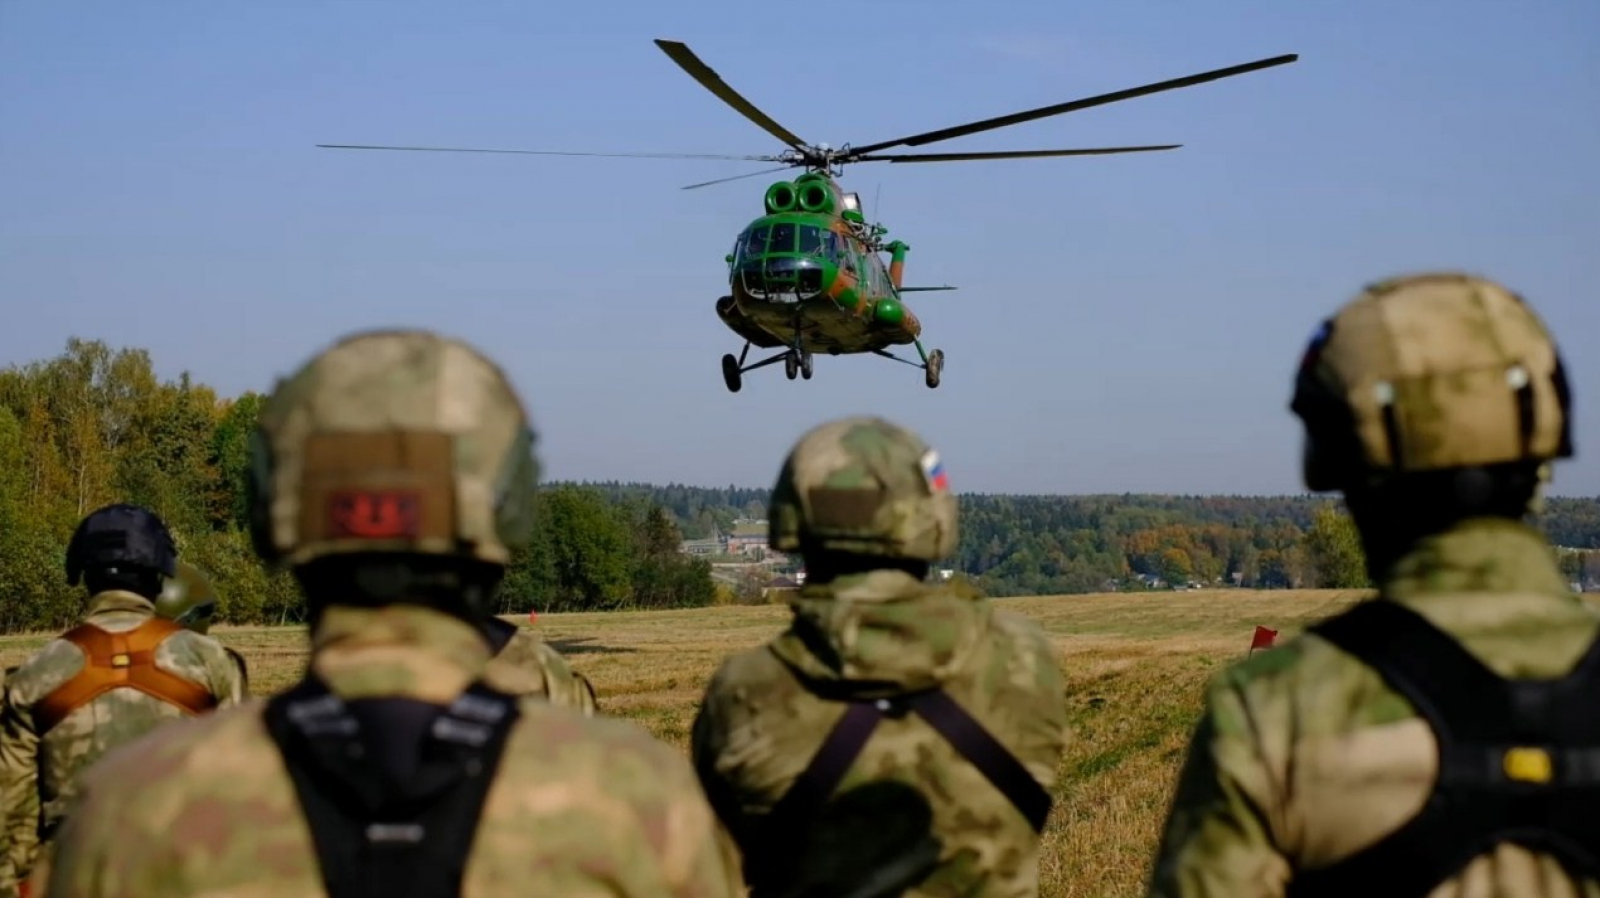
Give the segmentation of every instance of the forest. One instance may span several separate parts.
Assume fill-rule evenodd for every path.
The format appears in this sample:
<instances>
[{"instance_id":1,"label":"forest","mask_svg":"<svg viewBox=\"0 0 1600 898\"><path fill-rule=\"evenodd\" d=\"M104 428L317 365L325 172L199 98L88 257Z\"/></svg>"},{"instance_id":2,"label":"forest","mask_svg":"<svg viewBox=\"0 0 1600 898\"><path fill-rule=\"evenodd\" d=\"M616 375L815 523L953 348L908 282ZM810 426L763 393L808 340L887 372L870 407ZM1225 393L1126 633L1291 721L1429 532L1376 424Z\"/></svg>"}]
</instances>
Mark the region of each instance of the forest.
<instances>
[{"instance_id":1,"label":"forest","mask_svg":"<svg viewBox=\"0 0 1600 898\"><path fill-rule=\"evenodd\" d=\"M172 381L159 379L147 351L74 338L56 357L0 370L0 577L8 600L0 604L0 633L61 627L81 613L85 596L65 585L63 550L81 517L111 502L133 502L156 510L173 530L182 557L209 573L220 595L222 620L234 623L290 623L304 619L298 592L290 576L264 569L250 549L244 492L248 439L264 397L256 392L226 398L185 374ZM960 546L942 565L994 596L1227 585L1255 588L1367 585L1354 528L1334 500L1314 497L1161 496L1022 496L962 494ZM501 612L697 607L720 600L710 562L680 553L681 541L725 534L737 520L763 519L769 487L711 487L605 482L544 484L536 500L539 525L533 544L517 556L498 595ZM1550 498L1537 522L1558 547L1559 561L1573 582L1600 584L1600 498Z\"/></svg>"}]
</instances>

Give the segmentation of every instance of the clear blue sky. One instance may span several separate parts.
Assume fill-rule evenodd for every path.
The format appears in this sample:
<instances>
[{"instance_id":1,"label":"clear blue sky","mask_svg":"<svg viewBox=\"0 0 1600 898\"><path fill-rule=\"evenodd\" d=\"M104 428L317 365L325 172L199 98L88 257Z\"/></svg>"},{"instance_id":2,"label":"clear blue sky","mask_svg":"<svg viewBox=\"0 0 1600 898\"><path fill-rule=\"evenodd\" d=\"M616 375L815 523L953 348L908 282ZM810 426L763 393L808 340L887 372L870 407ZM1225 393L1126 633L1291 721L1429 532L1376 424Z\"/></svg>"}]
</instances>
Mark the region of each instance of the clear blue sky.
<instances>
[{"instance_id":1,"label":"clear blue sky","mask_svg":"<svg viewBox=\"0 0 1600 898\"><path fill-rule=\"evenodd\" d=\"M1600 494L1600 3L1566 0L1095 2L904 0L806 5L737 2L166 2L0 3L0 365L54 355L72 335L150 348L162 376L187 371L227 393L264 388L346 330L389 325L432 326L475 343L502 361L529 400L550 477L769 486L790 443L807 427L838 414L881 413L918 429L943 450L954 488L980 491L1260 493L1298 492L1299 431L1287 408L1292 368L1317 321L1369 280L1414 268L1468 267L1523 290L1559 335L1579 394L1579 458L1557 469L1557 494ZM1117 157L847 168L845 182L869 202L881 182L883 221L911 246L907 280L962 288L914 298L929 341L949 355L942 387L928 391L918 370L878 358L818 358L814 381L786 381L779 366L752 373L737 396L722 387L718 358L742 345L714 316L728 246L759 209L765 177L685 193L678 186L755 169L754 163L332 151L314 143L388 143L572 150L767 153L782 147L683 75L650 41L682 39L758 106L811 142L872 142L1288 52L1303 55L1294 65L947 142L927 150L984 150L1177 142L1180 151Z\"/></svg>"}]
</instances>

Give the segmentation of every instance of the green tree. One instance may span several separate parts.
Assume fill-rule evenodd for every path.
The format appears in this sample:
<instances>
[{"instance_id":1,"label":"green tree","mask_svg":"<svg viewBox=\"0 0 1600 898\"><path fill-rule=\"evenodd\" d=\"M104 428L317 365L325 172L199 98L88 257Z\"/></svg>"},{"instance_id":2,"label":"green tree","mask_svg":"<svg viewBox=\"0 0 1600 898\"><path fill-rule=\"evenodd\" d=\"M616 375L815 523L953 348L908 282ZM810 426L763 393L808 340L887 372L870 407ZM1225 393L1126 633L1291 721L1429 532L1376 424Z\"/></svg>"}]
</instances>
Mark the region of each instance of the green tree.
<instances>
[{"instance_id":1,"label":"green tree","mask_svg":"<svg viewBox=\"0 0 1600 898\"><path fill-rule=\"evenodd\" d=\"M1347 513L1331 505L1327 505L1318 510L1304 538L1304 547L1316 586L1322 588L1362 588L1371 586L1358 531Z\"/></svg>"},{"instance_id":2,"label":"green tree","mask_svg":"<svg viewBox=\"0 0 1600 898\"><path fill-rule=\"evenodd\" d=\"M548 549L555 576L549 610L600 610L627 607L632 598L632 537L623 520L597 491L570 485L562 485L548 491L543 504L549 527Z\"/></svg>"}]
</instances>

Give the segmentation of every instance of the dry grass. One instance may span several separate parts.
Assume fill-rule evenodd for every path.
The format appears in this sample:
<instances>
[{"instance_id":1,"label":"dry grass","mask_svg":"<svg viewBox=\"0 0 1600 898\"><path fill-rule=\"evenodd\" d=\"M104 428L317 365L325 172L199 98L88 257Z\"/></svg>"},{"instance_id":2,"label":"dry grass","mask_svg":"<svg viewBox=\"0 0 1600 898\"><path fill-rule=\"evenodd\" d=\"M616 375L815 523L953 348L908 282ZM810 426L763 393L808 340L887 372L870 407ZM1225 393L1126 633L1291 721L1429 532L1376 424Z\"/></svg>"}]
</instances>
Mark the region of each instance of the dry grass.
<instances>
[{"instance_id":1,"label":"dry grass","mask_svg":"<svg viewBox=\"0 0 1600 898\"><path fill-rule=\"evenodd\" d=\"M1045 898L1117 898L1138 895L1206 679L1221 666L1245 654L1255 624L1280 629L1280 640L1360 597L1360 591L1219 591L997 599L1002 607L1025 614L1043 625L1063 654L1074 733L1062 765L1057 807L1046 832L1041 874ZM660 738L684 749L701 688L725 653L761 644L786 624L786 609L773 606L630 613L554 614L539 617L538 629L594 681L606 711L634 719ZM297 629L219 627L214 633L249 659L255 693L272 692L293 682L304 664L305 635ZM41 635L0 638L0 664L13 665L48 637Z\"/></svg>"}]
</instances>

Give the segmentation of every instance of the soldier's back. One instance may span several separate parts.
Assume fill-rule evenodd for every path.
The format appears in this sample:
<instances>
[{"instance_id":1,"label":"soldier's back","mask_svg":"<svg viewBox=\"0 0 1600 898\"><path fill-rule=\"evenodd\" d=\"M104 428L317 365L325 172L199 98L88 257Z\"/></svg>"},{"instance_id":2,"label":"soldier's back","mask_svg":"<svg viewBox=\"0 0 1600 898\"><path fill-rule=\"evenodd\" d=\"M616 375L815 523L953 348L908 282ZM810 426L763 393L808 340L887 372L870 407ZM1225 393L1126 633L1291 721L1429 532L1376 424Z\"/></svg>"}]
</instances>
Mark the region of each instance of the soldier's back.
<instances>
[{"instance_id":1,"label":"soldier's back","mask_svg":"<svg viewBox=\"0 0 1600 898\"><path fill-rule=\"evenodd\" d=\"M847 624L835 631L861 634L859 646L879 639L879 645L845 663L844 676L819 657L803 650L792 630L771 646L732 655L713 678L695 735L695 754L713 799L741 842L758 849L745 857L747 865L762 865L758 828L812 761L847 710L838 697L898 699L936 686L1008 751L1035 781L1038 798L1052 790L1067 731L1064 686L1054 649L1038 625L1021 616L995 610L988 603L932 589L917 600L862 609L882 627L875 637ZM919 713L882 717L834 793L888 778L912 785L931 803L934 833L943 845L939 866L906 896L1029 896L1037 894L1038 833L1022 810ZM895 642L888 616L915 623L929 638Z\"/></svg>"},{"instance_id":2,"label":"soldier's back","mask_svg":"<svg viewBox=\"0 0 1600 898\"><path fill-rule=\"evenodd\" d=\"M145 613L104 613L91 616L91 627L111 635L150 630L149 641L160 640L153 650L151 666L162 679L151 687L164 693L165 698L125 684L109 688L92 681L87 649L65 638L52 639L5 679L5 741L36 740L36 786L41 806L40 829L47 834L55 825L72 795L79 775L110 750L183 717L240 700L242 687L224 648L213 639L160 621Z\"/></svg>"},{"instance_id":3,"label":"soldier's back","mask_svg":"<svg viewBox=\"0 0 1600 898\"><path fill-rule=\"evenodd\" d=\"M1416 893L1438 898L1477 896L1568 898L1600 896L1600 882L1575 877L1551 854L1505 840L1485 851L1480 835L1512 821L1511 810L1493 802L1560 773L1565 762L1536 747L1526 755L1498 729L1499 678L1524 681L1563 678L1586 658L1600 675L1600 613L1564 591L1535 534L1514 525L1481 525L1449 534L1418 555L1413 576L1398 578L1375 600L1330 619L1326 631L1316 629L1226 669L1210 685L1206 712L1179 780L1170 820L1154 865L1150 895L1171 898L1345 894L1395 887L1399 873L1426 881L1434 860L1444 859L1437 885ZM1464 723L1444 778L1491 800L1458 802L1426 830L1415 828L1440 779L1440 740L1415 703L1348 648L1365 644L1420 665L1407 682L1438 675L1430 705ZM1580 743L1600 733L1600 711L1581 711L1566 722ZM1389 837L1410 830L1431 848L1413 852ZM1402 865L1385 853L1398 847L1413 858ZM1456 757L1468 758L1475 769L1462 770Z\"/></svg>"},{"instance_id":4,"label":"soldier's back","mask_svg":"<svg viewBox=\"0 0 1600 898\"><path fill-rule=\"evenodd\" d=\"M627 722L590 718L535 697L525 697L499 761L466 859L460 894L470 896L537 894L733 898L736 865L715 835L714 823L684 757ZM48 894L57 898L124 895L198 896L225 895L325 896L315 845L293 783L263 719L264 701L242 707L177 725L106 759L87 779L82 802L65 830Z\"/></svg>"}]
</instances>

